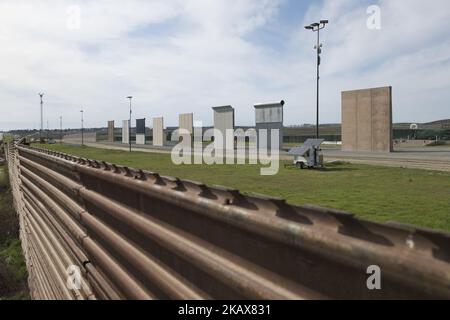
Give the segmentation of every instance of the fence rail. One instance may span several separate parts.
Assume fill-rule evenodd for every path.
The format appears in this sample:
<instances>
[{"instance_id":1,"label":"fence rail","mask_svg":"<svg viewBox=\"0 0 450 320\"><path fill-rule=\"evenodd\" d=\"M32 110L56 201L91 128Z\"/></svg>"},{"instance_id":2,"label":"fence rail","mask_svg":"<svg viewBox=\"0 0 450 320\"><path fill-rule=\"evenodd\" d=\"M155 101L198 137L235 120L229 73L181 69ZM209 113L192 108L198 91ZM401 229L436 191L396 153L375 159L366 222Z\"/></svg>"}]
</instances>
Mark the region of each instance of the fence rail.
<instances>
[{"instance_id":1,"label":"fence rail","mask_svg":"<svg viewBox=\"0 0 450 320\"><path fill-rule=\"evenodd\" d=\"M309 206L291 206L281 199L259 196L249 196L232 189L207 186L198 182L162 176L157 173L144 171L35 148L16 143L9 144L6 153L15 206L20 220L22 244L29 272L29 283L33 299L379 299L450 298L450 235L404 225L380 224L359 220L349 213ZM381 268L381 290L369 290L367 286L367 268L374 265ZM78 268L81 272L80 283L73 284Z\"/></svg>"}]
</instances>

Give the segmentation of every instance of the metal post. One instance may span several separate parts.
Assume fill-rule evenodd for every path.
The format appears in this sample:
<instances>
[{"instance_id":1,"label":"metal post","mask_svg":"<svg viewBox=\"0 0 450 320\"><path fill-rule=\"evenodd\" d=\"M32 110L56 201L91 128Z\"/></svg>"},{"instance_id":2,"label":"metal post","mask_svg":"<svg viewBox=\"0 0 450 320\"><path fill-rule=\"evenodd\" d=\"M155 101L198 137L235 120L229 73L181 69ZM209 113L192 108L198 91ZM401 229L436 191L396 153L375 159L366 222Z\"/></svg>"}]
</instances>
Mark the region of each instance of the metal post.
<instances>
[{"instance_id":1,"label":"metal post","mask_svg":"<svg viewBox=\"0 0 450 320\"><path fill-rule=\"evenodd\" d=\"M39 93L40 99L40 123L40 141L42 144L43 140L43 99L44 93Z\"/></svg>"},{"instance_id":2,"label":"metal post","mask_svg":"<svg viewBox=\"0 0 450 320\"><path fill-rule=\"evenodd\" d=\"M317 43L315 47L317 55L317 77L316 81L317 86L316 87L317 89L316 94L317 92L316 101L316 137L318 140L320 136L319 127L319 109L320 77L321 51L322 45L320 42L320 30L324 28L330 22L327 20L321 20L320 22L311 24L312 25L305 26L305 29L310 30L314 32L317 32Z\"/></svg>"},{"instance_id":3,"label":"metal post","mask_svg":"<svg viewBox=\"0 0 450 320\"><path fill-rule=\"evenodd\" d=\"M131 152L131 129L132 113L132 103L131 101L133 97L131 96L126 97L129 99L130 114L129 117L129 152Z\"/></svg>"},{"instance_id":4,"label":"metal post","mask_svg":"<svg viewBox=\"0 0 450 320\"><path fill-rule=\"evenodd\" d=\"M81 146L84 146L84 112L83 110L79 111L81 112L81 133L82 139Z\"/></svg>"},{"instance_id":5,"label":"metal post","mask_svg":"<svg viewBox=\"0 0 450 320\"><path fill-rule=\"evenodd\" d=\"M317 96L316 115L316 138L319 139L319 83L320 75L319 77L320 57L320 28L317 32L317 93L316 91Z\"/></svg>"},{"instance_id":6,"label":"metal post","mask_svg":"<svg viewBox=\"0 0 450 320\"><path fill-rule=\"evenodd\" d=\"M62 122L62 116L60 116L60 143L62 144L63 139Z\"/></svg>"}]
</instances>

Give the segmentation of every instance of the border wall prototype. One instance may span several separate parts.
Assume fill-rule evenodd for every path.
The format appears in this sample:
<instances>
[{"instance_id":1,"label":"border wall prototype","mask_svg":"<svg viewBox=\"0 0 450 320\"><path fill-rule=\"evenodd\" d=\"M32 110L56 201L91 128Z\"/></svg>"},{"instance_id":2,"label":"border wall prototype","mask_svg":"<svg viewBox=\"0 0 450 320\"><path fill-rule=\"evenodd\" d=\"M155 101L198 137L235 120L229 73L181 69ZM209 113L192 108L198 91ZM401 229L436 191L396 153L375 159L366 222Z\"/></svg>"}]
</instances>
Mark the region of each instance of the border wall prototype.
<instances>
[{"instance_id":1,"label":"border wall prototype","mask_svg":"<svg viewBox=\"0 0 450 320\"><path fill-rule=\"evenodd\" d=\"M376 88L360 90L342 92L342 140L343 142L342 149L344 151L393 152L393 136L392 113L392 87L384 87L382 88Z\"/></svg>"},{"instance_id":2,"label":"border wall prototype","mask_svg":"<svg viewBox=\"0 0 450 320\"><path fill-rule=\"evenodd\" d=\"M374 223L358 219L349 213L309 206L293 206L278 198L245 195L234 189L207 186L201 183L162 176L158 174L13 143L5 147L15 208L20 220L20 234L29 274L29 285L33 299L339 299L450 299L450 234L402 225ZM372 265L381 269L382 290L368 290L368 270ZM78 274L78 281L71 281Z\"/></svg>"}]
</instances>

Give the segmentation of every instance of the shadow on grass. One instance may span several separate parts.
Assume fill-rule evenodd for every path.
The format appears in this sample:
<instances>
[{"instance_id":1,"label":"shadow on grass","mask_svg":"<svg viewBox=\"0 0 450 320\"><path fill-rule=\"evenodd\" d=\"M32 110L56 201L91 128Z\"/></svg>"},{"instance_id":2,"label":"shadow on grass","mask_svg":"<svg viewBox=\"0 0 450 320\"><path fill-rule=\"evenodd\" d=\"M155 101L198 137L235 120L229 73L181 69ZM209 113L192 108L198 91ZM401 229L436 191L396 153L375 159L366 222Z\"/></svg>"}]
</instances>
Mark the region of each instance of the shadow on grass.
<instances>
[{"instance_id":1,"label":"shadow on grass","mask_svg":"<svg viewBox=\"0 0 450 320\"><path fill-rule=\"evenodd\" d=\"M361 170L358 168L340 165L329 165L324 167L318 168L313 168L309 169L305 168L306 169L300 169L296 167L293 165L285 165L284 168L288 170L295 170L300 172L303 171L307 171L328 172L347 172Z\"/></svg>"},{"instance_id":2,"label":"shadow on grass","mask_svg":"<svg viewBox=\"0 0 450 320\"><path fill-rule=\"evenodd\" d=\"M330 166L326 166L322 168L312 169L320 172L341 172L356 171L360 169L353 167L344 167Z\"/></svg>"}]
</instances>

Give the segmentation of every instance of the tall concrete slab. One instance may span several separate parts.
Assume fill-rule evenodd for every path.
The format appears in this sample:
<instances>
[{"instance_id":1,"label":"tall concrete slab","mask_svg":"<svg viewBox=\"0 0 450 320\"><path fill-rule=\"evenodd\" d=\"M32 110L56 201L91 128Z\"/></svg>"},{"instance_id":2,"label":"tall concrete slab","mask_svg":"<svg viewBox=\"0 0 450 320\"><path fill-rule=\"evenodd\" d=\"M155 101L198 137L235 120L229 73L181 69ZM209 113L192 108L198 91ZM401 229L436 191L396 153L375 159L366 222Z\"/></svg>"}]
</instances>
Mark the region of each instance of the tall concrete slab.
<instances>
[{"instance_id":1,"label":"tall concrete slab","mask_svg":"<svg viewBox=\"0 0 450 320\"><path fill-rule=\"evenodd\" d=\"M114 120L110 120L112 121L108 121L108 129L107 133L108 137L107 141L110 142L114 142L114 129L115 131L114 122L115 124Z\"/></svg>"},{"instance_id":2,"label":"tall concrete slab","mask_svg":"<svg viewBox=\"0 0 450 320\"><path fill-rule=\"evenodd\" d=\"M165 142L164 131L164 124L163 117L156 117L154 118L153 119L153 146L162 147L163 147Z\"/></svg>"},{"instance_id":3,"label":"tall concrete slab","mask_svg":"<svg viewBox=\"0 0 450 320\"><path fill-rule=\"evenodd\" d=\"M374 88L342 92L342 151L390 152L393 151L392 116L392 87L382 87L380 88Z\"/></svg>"},{"instance_id":4,"label":"tall concrete slab","mask_svg":"<svg viewBox=\"0 0 450 320\"><path fill-rule=\"evenodd\" d=\"M372 97L373 105L377 106L377 110L372 110L372 114L373 146L374 150L388 150L387 152L393 152L393 135L392 102L392 89L390 86L387 90L382 88L372 90Z\"/></svg>"},{"instance_id":5,"label":"tall concrete slab","mask_svg":"<svg viewBox=\"0 0 450 320\"><path fill-rule=\"evenodd\" d=\"M185 114L180 114L179 117L179 128L181 132L183 128L186 133L184 134L180 132L179 134L179 139L182 138L183 142L187 145L192 145L194 129L193 122L193 113L189 113Z\"/></svg>"},{"instance_id":6,"label":"tall concrete slab","mask_svg":"<svg viewBox=\"0 0 450 320\"><path fill-rule=\"evenodd\" d=\"M214 137L215 146L216 150L220 146L224 149L234 149L234 134L232 138L231 136L232 141L227 141L227 130L234 130L235 124L235 116L234 109L230 106L221 106L217 107L213 107L214 113L214 129L220 131L222 135L222 140L220 145L218 138L219 137Z\"/></svg>"},{"instance_id":7,"label":"tall concrete slab","mask_svg":"<svg viewBox=\"0 0 450 320\"><path fill-rule=\"evenodd\" d=\"M136 144L139 145L145 145L145 118L143 119L136 119Z\"/></svg>"},{"instance_id":8,"label":"tall concrete slab","mask_svg":"<svg viewBox=\"0 0 450 320\"><path fill-rule=\"evenodd\" d=\"M122 123L122 143L127 144L129 143L129 134L130 124L129 120L123 120Z\"/></svg>"},{"instance_id":9,"label":"tall concrete slab","mask_svg":"<svg viewBox=\"0 0 450 320\"><path fill-rule=\"evenodd\" d=\"M268 150L272 148L271 131L275 129L279 131L279 148L282 149L283 139L283 128L284 114L283 109L285 104L284 100L280 102L270 103L257 104L254 106L255 110L255 115L256 129L258 136L258 148L266 146ZM261 130L266 130L267 134L267 139L266 143L262 143L260 138L260 134Z\"/></svg>"},{"instance_id":10,"label":"tall concrete slab","mask_svg":"<svg viewBox=\"0 0 450 320\"><path fill-rule=\"evenodd\" d=\"M357 135L358 149L363 150L372 150L372 107L371 90L363 90L358 94L357 101Z\"/></svg>"}]
</instances>

